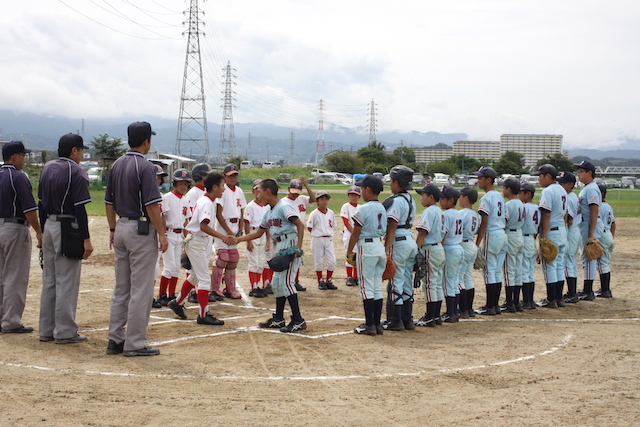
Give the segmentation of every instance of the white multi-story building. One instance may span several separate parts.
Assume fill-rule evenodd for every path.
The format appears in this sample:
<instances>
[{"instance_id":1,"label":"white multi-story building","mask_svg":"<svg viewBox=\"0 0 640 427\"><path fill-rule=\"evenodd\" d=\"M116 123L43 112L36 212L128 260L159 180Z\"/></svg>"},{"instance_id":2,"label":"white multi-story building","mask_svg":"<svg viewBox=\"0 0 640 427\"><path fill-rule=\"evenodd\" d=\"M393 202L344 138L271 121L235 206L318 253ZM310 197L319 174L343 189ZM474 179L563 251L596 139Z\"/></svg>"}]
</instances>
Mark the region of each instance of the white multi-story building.
<instances>
[{"instance_id":1,"label":"white multi-story building","mask_svg":"<svg viewBox=\"0 0 640 427\"><path fill-rule=\"evenodd\" d=\"M500 145L500 141L455 141L453 144L453 155L465 155L477 159L497 160L501 157Z\"/></svg>"},{"instance_id":2,"label":"white multi-story building","mask_svg":"<svg viewBox=\"0 0 640 427\"><path fill-rule=\"evenodd\" d=\"M524 162L527 167L535 166L537 161L542 158L558 153L563 153L562 146L563 135L529 134L503 134L500 138L500 150L501 154L507 151L513 151L519 153L524 156Z\"/></svg>"},{"instance_id":3,"label":"white multi-story building","mask_svg":"<svg viewBox=\"0 0 640 427\"><path fill-rule=\"evenodd\" d=\"M411 148L414 152L415 156L415 161L419 163L423 163L427 164L438 161L443 161L449 159L453 155L453 151L452 147L448 146L445 148L441 146L439 147L425 147Z\"/></svg>"}]
</instances>

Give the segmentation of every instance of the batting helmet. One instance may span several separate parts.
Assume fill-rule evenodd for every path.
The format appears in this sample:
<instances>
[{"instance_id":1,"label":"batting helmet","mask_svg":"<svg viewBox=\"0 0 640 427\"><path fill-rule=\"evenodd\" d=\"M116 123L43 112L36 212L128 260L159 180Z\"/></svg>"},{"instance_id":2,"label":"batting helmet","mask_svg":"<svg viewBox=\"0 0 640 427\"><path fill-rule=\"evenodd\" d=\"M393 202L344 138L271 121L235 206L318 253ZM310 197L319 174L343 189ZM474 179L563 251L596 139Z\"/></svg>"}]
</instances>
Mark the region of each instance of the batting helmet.
<instances>
[{"instance_id":1,"label":"batting helmet","mask_svg":"<svg viewBox=\"0 0 640 427\"><path fill-rule=\"evenodd\" d=\"M156 170L156 175L159 176L157 175L164 177L164 176L168 176L168 173L164 171L164 170L161 165L155 164Z\"/></svg>"},{"instance_id":2,"label":"batting helmet","mask_svg":"<svg viewBox=\"0 0 640 427\"><path fill-rule=\"evenodd\" d=\"M174 182L179 181L191 181L191 175L188 170L184 169L178 169L174 171L173 176L173 180Z\"/></svg>"},{"instance_id":3,"label":"batting helmet","mask_svg":"<svg viewBox=\"0 0 640 427\"><path fill-rule=\"evenodd\" d=\"M191 176L192 174L192 179L197 182L204 178L212 169L210 165L206 163L201 163L196 165L195 165L192 171Z\"/></svg>"},{"instance_id":4,"label":"batting helmet","mask_svg":"<svg viewBox=\"0 0 640 427\"><path fill-rule=\"evenodd\" d=\"M389 175L391 179L398 181L403 188L409 186L412 181L414 172L411 168L403 165L395 165L391 170Z\"/></svg>"}]
</instances>

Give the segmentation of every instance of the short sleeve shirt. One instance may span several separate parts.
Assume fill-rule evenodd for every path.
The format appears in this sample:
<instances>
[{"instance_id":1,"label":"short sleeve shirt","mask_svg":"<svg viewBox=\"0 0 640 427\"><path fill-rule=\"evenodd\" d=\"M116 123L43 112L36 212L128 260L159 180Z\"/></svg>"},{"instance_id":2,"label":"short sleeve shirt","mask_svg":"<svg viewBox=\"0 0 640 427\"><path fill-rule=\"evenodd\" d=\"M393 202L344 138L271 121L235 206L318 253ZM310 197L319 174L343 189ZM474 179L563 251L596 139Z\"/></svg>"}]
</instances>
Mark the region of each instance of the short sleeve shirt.
<instances>
[{"instance_id":1,"label":"short sleeve shirt","mask_svg":"<svg viewBox=\"0 0 640 427\"><path fill-rule=\"evenodd\" d=\"M600 206L599 213L599 217L602 222L604 226L604 231L610 230L613 223L615 223L615 218L613 214L613 210L609 204L603 201Z\"/></svg>"},{"instance_id":2,"label":"short sleeve shirt","mask_svg":"<svg viewBox=\"0 0 640 427\"><path fill-rule=\"evenodd\" d=\"M258 203L254 200L251 200L247 205L244 212L244 220L249 223L249 226L253 228L258 228L262 222L264 216L266 212L270 210L270 207L267 205L262 205Z\"/></svg>"},{"instance_id":3,"label":"short sleeve shirt","mask_svg":"<svg viewBox=\"0 0 640 427\"><path fill-rule=\"evenodd\" d=\"M395 234L396 237L411 236L411 228L400 228L400 226L407 224L412 224L416 209L415 203L412 197L407 193L401 193L396 197L394 197L392 202L387 211L387 219L396 221L398 224Z\"/></svg>"},{"instance_id":4,"label":"short sleeve shirt","mask_svg":"<svg viewBox=\"0 0 640 427\"><path fill-rule=\"evenodd\" d=\"M525 213L524 209L523 204L518 198L506 201L507 221L506 226L507 230L517 229L521 229L523 225L523 220Z\"/></svg>"},{"instance_id":5,"label":"short sleeve shirt","mask_svg":"<svg viewBox=\"0 0 640 427\"><path fill-rule=\"evenodd\" d=\"M89 191L89 180L86 172L74 161L68 158L62 157L58 159L48 162L43 169L40 177L40 181L38 189L38 197L42 204L44 211L48 214L59 214L74 215L76 206L82 205L91 202Z\"/></svg>"},{"instance_id":6,"label":"short sleeve shirt","mask_svg":"<svg viewBox=\"0 0 640 427\"><path fill-rule=\"evenodd\" d=\"M352 218L359 206L360 205L353 205L349 202L346 203L342 205L340 212L340 217L341 217L349 221L350 225L353 226L353 223Z\"/></svg>"},{"instance_id":7,"label":"short sleeve shirt","mask_svg":"<svg viewBox=\"0 0 640 427\"><path fill-rule=\"evenodd\" d=\"M294 200L286 196L280 200L294 207L296 211L299 218L304 224L306 219L306 213L309 207L311 207L313 203L310 203L310 197L305 195L300 195Z\"/></svg>"},{"instance_id":8,"label":"short sleeve shirt","mask_svg":"<svg viewBox=\"0 0 640 427\"><path fill-rule=\"evenodd\" d=\"M540 221L540 213L537 205L533 203L527 203L523 205L525 216L523 219L522 233L525 235L534 235L538 234L538 232Z\"/></svg>"},{"instance_id":9,"label":"short sleeve shirt","mask_svg":"<svg viewBox=\"0 0 640 427\"><path fill-rule=\"evenodd\" d=\"M6 164L0 167L0 218L11 218L13 217L25 219L25 213L37 210L37 205L33 196L31 184L26 174L18 170L13 164Z\"/></svg>"},{"instance_id":10,"label":"short sleeve shirt","mask_svg":"<svg viewBox=\"0 0 640 427\"><path fill-rule=\"evenodd\" d=\"M359 239L372 238L380 238L386 233L387 227L387 213L383 205L377 201L370 201L359 206L352 217L354 226L361 227Z\"/></svg>"},{"instance_id":11,"label":"short sleeve shirt","mask_svg":"<svg viewBox=\"0 0 640 427\"><path fill-rule=\"evenodd\" d=\"M558 227L559 228L565 226L565 216L567 212L566 199L567 201L567 194L563 187L556 183L554 183L544 188L540 196L539 207L540 209L545 211L550 212L550 220L549 227L552 228Z\"/></svg>"},{"instance_id":12,"label":"short sleeve shirt","mask_svg":"<svg viewBox=\"0 0 640 427\"><path fill-rule=\"evenodd\" d=\"M477 213L473 210L469 208L465 208L460 211L463 223L463 241L473 240L479 229L480 220Z\"/></svg>"},{"instance_id":13,"label":"short sleeve shirt","mask_svg":"<svg viewBox=\"0 0 640 427\"><path fill-rule=\"evenodd\" d=\"M590 205L597 205L598 207L601 205L602 201L601 193L596 183L593 181L585 186L580 192L579 197L579 204L583 223L589 223L591 214L590 209Z\"/></svg>"},{"instance_id":14,"label":"short sleeve shirt","mask_svg":"<svg viewBox=\"0 0 640 427\"><path fill-rule=\"evenodd\" d=\"M573 222L571 228L578 227L582 220L582 216L579 202L578 197L573 191L568 193L567 194L567 211Z\"/></svg>"},{"instance_id":15,"label":"short sleeve shirt","mask_svg":"<svg viewBox=\"0 0 640 427\"><path fill-rule=\"evenodd\" d=\"M320 209L315 209L310 215L307 223L307 227L312 229L311 233L312 237L332 236L335 225L335 215L333 211L329 209L325 212L320 211Z\"/></svg>"},{"instance_id":16,"label":"short sleeve shirt","mask_svg":"<svg viewBox=\"0 0 640 427\"><path fill-rule=\"evenodd\" d=\"M417 227L418 230L425 230L427 234L422 244L433 244L442 242L444 234L443 230L444 224L444 218L442 210L437 205L431 205L424 210L422 214L421 219Z\"/></svg>"},{"instance_id":17,"label":"short sleeve shirt","mask_svg":"<svg viewBox=\"0 0 640 427\"><path fill-rule=\"evenodd\" d=\"M297 235L297 228L292 222L299 218L298 212L293 206L280 200L274 207L267 211L263 218L260 227L268 230L274 239L284 235L294 233Z\"/></svg>"},{"instance_id":18,"label":"short sleeve shirt","mask_svg":"<svg viewBox=\"0 0 640 427\"><path fill-rule=\"evenodd\" d=\"M504 199L495 189L488 192L481 198L478 210L479 214L487 216L487 225L486 232L500 230L504 230L506 226L505 214L506 210L504 204Z\"/></svg>"},{"instance_id":19,"label":"short sleeve shirt","mask_svg":"<svg viewBox=\"0 0 640 427\"><path fill-rule=\"evenodd\" d=\"M187 218L191 217L190 209L184 196L174 191L172 191L163 195L162 210L164 214L166 225L168 229L182 229Z\"/></svg>"},{"instance_id":20,"label":"short sleeve shirt","mask_svg":"<svg viewBox=\"0 0 640 427\"><path fill-rule=\"evenodd\" d=\"M444 232L443 245L453 245L462 243L462 219L458 210L451 208L452 209L447 209L443 212L444 220Z\"/></svg>"},{"instance_id":21,"label":"short sleeve shirt","mask_svg":"<svg viewBox=\"0 0 640 427\"><path fill-rule=\"evenodd\" d=\"M213 228L216 222L215 209L216 211L216 202L210 198L207 193L198 199L195 206L190 220L186 228L191 233L198 236L209 236L208 234L203 232L200 228L202 222L208 223L209 227Z\"/></svg>"}]
</instances>

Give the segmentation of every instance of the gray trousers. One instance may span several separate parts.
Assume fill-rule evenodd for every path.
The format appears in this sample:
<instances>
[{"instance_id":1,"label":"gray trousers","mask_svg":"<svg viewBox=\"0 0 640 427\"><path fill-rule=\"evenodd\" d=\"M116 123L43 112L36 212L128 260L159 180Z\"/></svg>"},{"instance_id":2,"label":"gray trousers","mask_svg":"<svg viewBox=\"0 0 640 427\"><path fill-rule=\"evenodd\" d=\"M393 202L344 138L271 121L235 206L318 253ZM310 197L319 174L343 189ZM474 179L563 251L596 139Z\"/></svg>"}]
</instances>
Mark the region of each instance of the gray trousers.
<instances>
[{"instance_id":1,"label":"gray trousers","mask_svg":"<svg viewBox=\"0 0 640 427\"><path fill-rule=\"evenodd\" d=\"M114 238L115 268L116 283L112 295L108 338L118 344L125 342L124 350L128 351L142 349L146 344L148 323L153 299L155 268L158 257L158 245L156 232L153 225L149 224L149 235L137 235L137 221L132 221L125 218L120 218L117 224Z\"/></svg>"},{"instance_id":2,"label":"gray trousers","mask_svg":"<svg viewBox=\"0 0 640 427\"><path fill-rule=\"evenodd\" d=\"M53 337L57 339L73 338L77 334L78 326L75 320L78 297L82 260L66 258L62 255L61 240L61 222L48 220L45 225L42 248L43 252L43 262L42 289L40 305L39 332L40 337Z\"/></svg>"},{"instance_id":3,"label":"gray trousers","mask_svg":"<svg viewBox=\"0 0 640 427\"><path fill-rule=\"evenodd\" d=\"M0 219L0 267L0 327L4 330L19 328L23 326L21 320L25 305L29 276L32 243L28 227L17 223L5 223Z\"/></svg>"}]
</instances>

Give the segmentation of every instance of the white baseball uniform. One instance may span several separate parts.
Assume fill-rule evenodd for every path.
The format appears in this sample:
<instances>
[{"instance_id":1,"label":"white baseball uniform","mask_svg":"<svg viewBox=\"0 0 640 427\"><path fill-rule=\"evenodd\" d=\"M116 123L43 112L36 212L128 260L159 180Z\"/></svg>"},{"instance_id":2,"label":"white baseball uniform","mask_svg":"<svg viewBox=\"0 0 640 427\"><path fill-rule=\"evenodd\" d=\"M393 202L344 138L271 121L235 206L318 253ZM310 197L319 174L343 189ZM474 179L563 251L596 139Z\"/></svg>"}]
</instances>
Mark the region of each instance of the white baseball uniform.
<instances>
[{"instance_id":1,"label":"white baseball uniform","mask_svg":"<svg viewBox=\"0 0 640 427\"><path fill-rule=\"evenodd\" d=\"M180 273L180 258L182 250L182 232L186 219L191 216L190 208L184 196L174 191L172 191L163 195L162 209L165 219L167 231L168 246L167 251L162 253L163 265L163 269L162 276L167 278L178 277Z\"/></svg>"},{"instance_id":2,"label":"white baseball uniform","mask_svg":"<svg viewBox=\"0 0 640 427\"><path fill-rule=\"evenodd\" d=\"M352 218L359 206L359 204L353 204L350 202L346 202L341 208L340 213L340 217L347 221L353 227L354 223ZM345 226L342 238L344 246L345 252L346 252L351 235L352 234ZM355 248L353 252L358 252ZM346 263L346 266L350 266L350 264Z\"/></svg>"},{"instance_id":3,"label":"white baseball uniform","mask_svg":"<svg viewBox=\"0 0 640 427\"><path fill-rule=\"evenodd\" d=\"M216 201L222 208L222 214L228 226L234 235L239 231L239 227L242 219L242 211L247 205L243 191L239 186L235 186L233 190L225 183L225 189L221 197ZM230 246L225 244L221 239L214 238L214 247L216 251L220 249L237 249L237 245ZM227 231L223 228L221 224L217 223L215 230L225 235L227 234Z\"/></svg>"},{"instance_id":4,"label":"white baseball uniform","mask_svg":"<svg viewBox=\"0 0 640 427\"><path fill-rule=\"evenodd\" d=\"M267 262L267 237L268 233L265 233L259 238L252 240L253 246L253 251L247 251L248 259L248 271L254 273L262 274L264 268L269 268ZM262 222L264 216L270 209L270 205L262 205L253 200L247 204L244 213L244 219L249 225L251 232L257 230ZM268 246L273 246L273 243Z\"/></svg>"},{"instance_id":5,"label":"white baseball uniform","mask_svg":"<svg viewBox=\"0 0 640 427\"><path fill-rule=\"evenodd\" d=\"M198 200L192 213L192 217L186 227L187 230L190 234L186 241L185 249L192 265L191 273L195 278L194 283L189 279L192 284L196 285L197 289L209 291L211 287L211 275L208 266L208 259L207 248L211 248L211 242L213 238L209 235L200 230L200 224L205 221L211 227L217 223L215 213L217 203L206 194Z\"/></svg>"},{"instance_id":6,"label":"white baseball uniform","mask_svg":"<svg viewBox=\"0 0 640 427\"><path fill-rule=\"evenodd\" d=\"M336 260L333 242L333 234L335 226L335 217L334 213L330 208L323 212L316 208L310 215L306 226L311 229L311 234L312 238L311 245L312 252L314 256L315 268L316 271L322 271L324 262L326 264L326 271L334 271L336 266Z\"/></svg>"},{"instance_id":7,"label":"white baseball uniform","mask_svg":"<svg viewBox=\"0 0 640 427\"><path fill-rule=\"evenodd\" d=\"M313 203L310 203L310 197L305 195L300 195L294 200L287 195L280 200L294 207L297 213L299 218L303 224L305 224L307 208L311 207Z\"/></svg>"}]
</instances>

